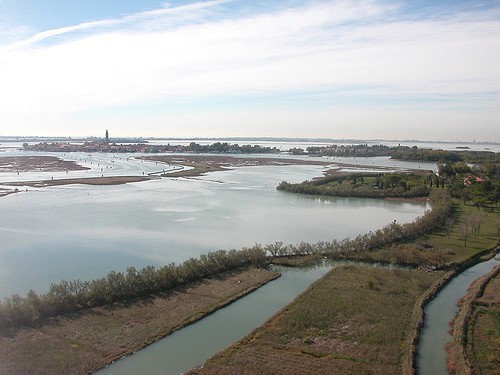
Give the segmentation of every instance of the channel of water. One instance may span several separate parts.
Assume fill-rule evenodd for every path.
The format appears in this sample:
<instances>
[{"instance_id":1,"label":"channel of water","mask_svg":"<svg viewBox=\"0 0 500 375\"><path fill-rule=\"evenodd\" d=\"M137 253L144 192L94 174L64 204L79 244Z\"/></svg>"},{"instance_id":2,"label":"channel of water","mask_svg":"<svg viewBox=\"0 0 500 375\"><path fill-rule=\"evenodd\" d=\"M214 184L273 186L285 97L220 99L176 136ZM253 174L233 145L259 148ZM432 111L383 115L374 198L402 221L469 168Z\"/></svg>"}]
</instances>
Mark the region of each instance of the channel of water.
<instances>
[{"instance_id":1,"label":"channel of water","mask_svg":"<svg viewBox=\"0 0 500 375\"><path fill-rule=\"evenodd\" d=\"M277 269L282 273L281 277L230 305L195 323L190 325L130 356L122 359L95 374L100 375L131 375L141 373L147 373L153 375L177 375L201 365L210 357L243 337L253 329L261 325L274 314L289 303L315 281L340 263L336 262L308 269L286 268ZM425 308L425 321L418 347L417 374L447 375L445 344L451 340L448 322L456 315L458 299L464 296L467 289L473 281L492 270L495 265L499 264L499 260L492 259L476 265L464 271L453 279Z\"/></svg>"},{"instance_id":2,"label":"channel of water","mask_svg":"<svg viewBox=\"0 0 500 375\"><path fill-rule=\"evenodd\" d=\"M449 322L455 317L457 310L457 301L464 296L472 282L490 271L500 263L498 259L492 259L478 264L464 271L451 280L424 309L425 315L423 327L418 345L417 368L417 373L423 375L431 374L434 375L448 375L447 364L447 353L445 349L446 343L451 341L452 337L449 332Z\"/></svg>"},{"instance_id":3,"label":"channel of water","mask_svg":"<svg viewBox=\"0 0 500 375\"><path fill-rule=\"evenodd\" d=\"M201 320L178 331L128 357L124 358L95 374L99 375L134 375L138 374L159 375L176 375L201 365L209 358L221 350L242 338L253 329L261 325L270 317L285 306L310 285L339 263L332 263L308 269L278 267L277 271L281 272L281 277L267 284L248 295L206 317Z\"/></svg>"}]
</instances>

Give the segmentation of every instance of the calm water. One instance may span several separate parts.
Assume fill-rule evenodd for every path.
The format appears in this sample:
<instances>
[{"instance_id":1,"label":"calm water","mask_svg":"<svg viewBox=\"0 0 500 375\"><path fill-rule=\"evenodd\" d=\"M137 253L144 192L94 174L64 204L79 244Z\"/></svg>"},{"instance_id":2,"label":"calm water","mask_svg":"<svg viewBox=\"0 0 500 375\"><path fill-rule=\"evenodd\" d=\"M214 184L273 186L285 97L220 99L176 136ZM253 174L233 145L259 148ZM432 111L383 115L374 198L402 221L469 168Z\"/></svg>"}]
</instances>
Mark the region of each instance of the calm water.
<instances>
[{"instance_id":1,"label":"calm water","mask_svg":"<svg viewBox=\"0 0 500 375\"><path fill-rule=\"evenodd\" d=\"M492 270L496 265L500 264L499 260L491 259L491 260L478 264L466 270L453 279L424 309L425 314L424 325L418 347L418 351L417 364L418 374L425 375L429 374L436 375L448 375L446 359L447 355L445 348L446 343L452 340L452 336L449 333L449 322L455 317L457 310L457 301L466 294L468 288L473 281Z\"/></svg>"},{"instance_id":2,"label":"calm water","mask_svg":"<svg viewBox=\"0 0 500 375\"><path fill-rule=\"evenodd\" d=\"M62 279L89 279L103 276L111 270L124 271L128 266L143 267L147 265L159 266L173 262L178 263L206 252L282 241L286 243L340 239L377 229L393 221L407 222L424 213L426 205L374 200L335 198L328 199L297 195L276 191L275 186L283 180L298 182L321 175L324 166L261 166L240 168L223 172L216 172L197 179L162 179L118 186L96 186L76 185L36 189L0 198L0 298L16 293L25 294L31 287L39 292L47 291L49 285ZM67 157L93 168L89 171L20 173L0 173L0 181L22 181L38 179L109 175L142 175L161 170L165 165L131 159L126 155L97 154L89 155L74 153ZM1 155L17 154L6 152Z\"/></svg>"},{"instance_id":3,"label":"calm water","mask_svg":"<svg viewBox=\"0 0 500 375\"><path fill-rule=\"evenodd\" d=\"M281 277L228 306L201 320L178 331L134 354L118 361L109 367L98 372L97 375L134 375L138 374L159 375L176 375L203 364L209 357L242 338L253 329L261 325L270 317L286 305L312 283L331 269L331 265L306 270L285 268L277 269L283 273Z\"/></svg>"}]
</instances>

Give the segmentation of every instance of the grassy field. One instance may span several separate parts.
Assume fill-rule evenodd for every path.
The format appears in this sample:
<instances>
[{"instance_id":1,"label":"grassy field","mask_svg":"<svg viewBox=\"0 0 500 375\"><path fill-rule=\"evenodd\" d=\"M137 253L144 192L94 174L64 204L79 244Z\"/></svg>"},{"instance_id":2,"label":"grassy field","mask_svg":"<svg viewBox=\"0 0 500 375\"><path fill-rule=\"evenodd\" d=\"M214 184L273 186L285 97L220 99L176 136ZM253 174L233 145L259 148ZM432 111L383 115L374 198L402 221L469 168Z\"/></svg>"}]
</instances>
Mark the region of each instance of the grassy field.
<instances>
[{"instance_id":1,"label":"grassy field","mask_svg":"<svg viewBox=\"0 0 500 375\"><path fill-rule=\"evenodd\" d=\"M428 242L437 249L441 249L443 256L447 253L451 254L450 262L461 262L487 249L492 248L498 243L499 235L500 214L498 210L492 211L477 208L477 207L466 205L459 203L456 207L454 222L452 230L448 233L446 227L427 236L423 236L421 241ZM469 224L467 243L463 240L462 227L475 216L479 216L482 218L479 230L475 235L472 231Z\"/></svg>"},{"instance_id":2,"label":"grassy field","mask_svg":"<svg viewBox=\"0 0 500 375\"><path fill-rule=\"evenodd\" d=\"M403 264L429 264L446 267L461 263L487 249L492 249L498 244L499 236L500 214L498 210L488 211L456 202L452 225L445 225L428 235L424 235L409 243L399 244L360 255L361 259L371 260ZM473 218L481 220L478 231L474 233L471 222ZM464 226L467 226L467 241L464 240Z\"/></svg>"},{"instance_id":3,"label":"grassy field","mask_svg":"<svg viewBox=\"0 0 500 375\"><path fill-rule=\"evenodd\" d=\"M413 328L415 300L443 276L442 272L427 273L423 271L351 265L334 269L262 327L257 329L243 340L209 360L204 367L192 372L199 374L385 374L400 374L403 360L406 354Z\"/></svg>"},{"instance_id":4,"label":"grassy field","mask_svg":"<svg viewBox=\"0 0 500 375\"><path fill-rule=\"evenodd\" d=\"M86 374L104 366L114 360L141 348L198 319L278 276L276 273L260 269L248 269L228 273L218 278L207 279L202 282L175 289L171 292L146 298L99 308L89 309L77 314L62 316L47 321L35 328L21 327L0 332L0 375L14 375L33 374L42 375L63 374L67 375Z\"/></svg>"}]
</instances>

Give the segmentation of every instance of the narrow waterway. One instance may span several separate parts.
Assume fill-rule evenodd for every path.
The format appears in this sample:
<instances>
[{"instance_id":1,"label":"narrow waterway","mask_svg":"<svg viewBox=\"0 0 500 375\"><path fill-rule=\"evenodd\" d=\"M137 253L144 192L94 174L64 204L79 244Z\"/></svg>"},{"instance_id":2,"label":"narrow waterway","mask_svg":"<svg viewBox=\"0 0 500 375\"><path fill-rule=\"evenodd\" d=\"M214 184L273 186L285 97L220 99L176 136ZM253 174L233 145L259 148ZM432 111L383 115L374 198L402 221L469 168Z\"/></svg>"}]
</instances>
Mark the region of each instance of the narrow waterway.
<instances>
[{"instance_id":1,"label":"narrow waterway","mask_svg":"<svg viewBox=\"0 0 500 375\"><path fill-rule=\"evenodd\" d=\"M331 264L308 269L292 268L277 268L282 273L281 277L228 306L219 310L199 321L186 327L132 355L122 359L95 374L101 375L134 375L138 374L159 375L176 375L201 365L209 358L221 350L242 338L255 328L261 325L274 314L289 303L315 281L331 269L333 265Z\"/></svg>"},{"instance_id":2,"label":"narrow waterway","mask_svg":"<svg viewBox=\"0 0 500 375\"><path fill-rule=\"evenodd\" d=\"M418 375L448 375L447 364L447 354L445 348L446 343L452 340L449 330L449 322L455 317L457 310L457 301L466 294L468 288L473 281L487 273L500 263L498 260L493 259L478 264L461 273L442 289L438 295L425 307L424 312L425 312L424 325L418 345L417 368Z\"/></svg>"}]
</instances>

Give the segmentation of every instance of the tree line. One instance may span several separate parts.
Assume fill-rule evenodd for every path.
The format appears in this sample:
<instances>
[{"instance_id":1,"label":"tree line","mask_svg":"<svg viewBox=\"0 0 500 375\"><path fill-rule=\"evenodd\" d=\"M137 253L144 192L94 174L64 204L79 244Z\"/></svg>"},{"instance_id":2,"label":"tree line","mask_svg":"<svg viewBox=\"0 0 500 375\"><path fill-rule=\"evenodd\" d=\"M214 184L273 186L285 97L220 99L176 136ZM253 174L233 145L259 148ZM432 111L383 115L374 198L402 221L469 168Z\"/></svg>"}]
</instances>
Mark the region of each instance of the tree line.
<instances>
[{"instance_id":1,"label":"tree line","mask_svg":"<svg viewBox=\"0 0 500 375\"><path fill-rule=\"evenodd\" d=\"M331 258L342 257L351 257L390 245L398 242L412 240L425 233L428 233L444 225L446 221L452 214L453 207L451 198L447 190L439 189L434 189L430 195L429 199L432 209L427 211L421 216L416 218L413 222L401 224L394 222L387 225L375 231L359 235L354 238L346 238L342 240L322 241L313 244L302 242L297 245L285 245L281 242L266 245L264 249L273 257L313 255L319 255Z\"/></svg>"},{"instance_id":2,"label":"tree line","mask_svg":"<svg viewBox=\"0 0 500 375\"><path fill-rule=\"evenodd\" d=\"M444 181L436 175L432 173L421 174L409 173L352 173L350 174L329 176L299 183L293 184L283 181L278 185L277 190L305 194L344 197L375 198L403 198L426 197L428 196L433 186L440 187L444 187Z\"/></svg>"},{"instance_id":3,"label":"tree line","mask_svg":"<svg viewBox=\"0 0 500 375\"><path fill-rule=\"evenodd\" d=\"M394 159L413 161L422 161L435 162L444 161L453 163L457 162L474 163L483 163L487 162L500 163L500 154L490 151L454 150L429 149L405 146L370 145L366 144L340 145L333 144L324 146L310 146L305 149L299 148L293 148L289 150L290 153L298 155L305 154L320 156L347 157L365 157L388 156Z\"/></svg>"},{"instance_id":4,"label":"tree line","mask_svg":"<svg viewBox=\"0 0 500 375\"><path fill-rule=\"evenodd\" d=\"M119 272L111 271L104 277L88 281L74 280L70 281L64 280L58 283L51 284L48 292L40 295L31 289L24 298L17 293L5 299L0 305L0 328L21 325L33 325L42 320L63 314L76 312L81 310L167 291L177 286L202 279L245 266L262 266L267 265L266 252L260 245L255 247L227 251L221 250L202 255L198 258L191 258L178 265L174 263L158 268L148 266L138 270L133 267L127 268L126 272Z\"/></svg>"}]
</instances>

